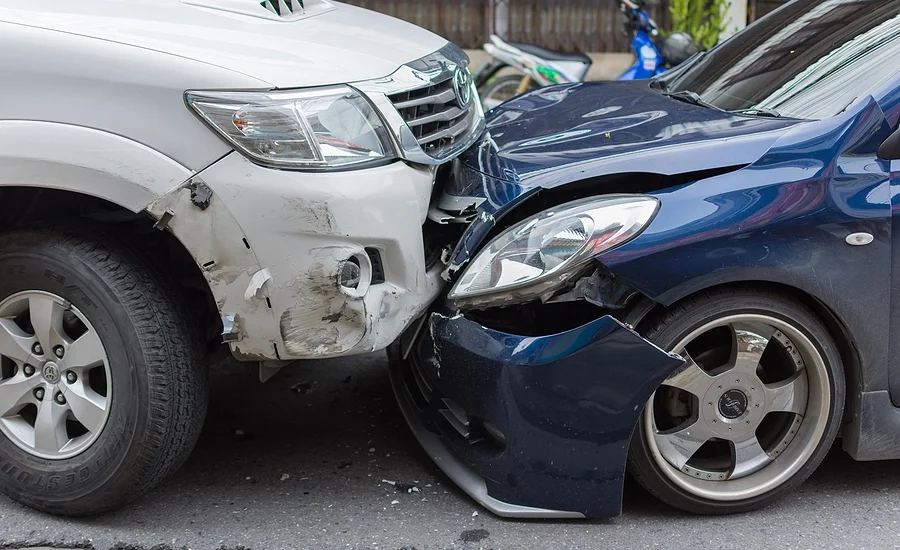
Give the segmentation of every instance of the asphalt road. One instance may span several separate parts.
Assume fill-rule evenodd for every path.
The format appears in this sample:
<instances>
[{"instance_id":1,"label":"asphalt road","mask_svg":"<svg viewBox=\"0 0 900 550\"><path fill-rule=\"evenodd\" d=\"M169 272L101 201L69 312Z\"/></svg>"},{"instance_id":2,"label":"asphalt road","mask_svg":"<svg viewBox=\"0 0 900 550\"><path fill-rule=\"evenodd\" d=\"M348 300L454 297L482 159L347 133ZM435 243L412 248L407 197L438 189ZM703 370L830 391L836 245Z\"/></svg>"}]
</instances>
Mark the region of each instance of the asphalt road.
<instances>
[{"instance_id":1,"label":"asphalt road","mask_svg":"<svg viewBox=\"0 0 900 550\"><path fill-rule=\"evenodd\" d=\"M41 515L0 497L0 548L42 546L132 550L251 548L255 550L310 549L497 549L724 548L747 550L758 548L900 548L900 463L855 463L837 448L807 483L778 506L743 516L705 518L682 515L656 502L632 483L626 491L625 515L609 521L517 521L497 519L478 507L444 478L417 445L404 424L389 389L385 358L376 355L346 360L309 363L286 369L264 386L243 366L231 365L216 369L210 413L204 435L185 469L149 495L120 511L92 519L68 520Z\"/></svg>"}]
</instances>

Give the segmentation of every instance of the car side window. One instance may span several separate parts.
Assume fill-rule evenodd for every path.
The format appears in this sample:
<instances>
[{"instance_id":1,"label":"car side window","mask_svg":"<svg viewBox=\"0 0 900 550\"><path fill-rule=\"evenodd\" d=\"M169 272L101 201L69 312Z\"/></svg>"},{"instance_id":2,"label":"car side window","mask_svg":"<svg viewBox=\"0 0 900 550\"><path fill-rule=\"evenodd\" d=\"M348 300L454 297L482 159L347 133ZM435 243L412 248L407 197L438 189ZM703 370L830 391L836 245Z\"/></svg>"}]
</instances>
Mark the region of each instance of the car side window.
<instances>
[{"instance_id":1,"label":"car side window","mask_svg":"<svg viewBox=\"0 0 900 550\"><path fill-rule=\"evenodd\" d=\"M714 50L670 84L672 91L688 90L698 93L705 101L725 110L764 110L798 118L818 119L830 117L842 111L857 98L873 93L896 76L900 51L900 3L880 0L813 0L808 2L794 2L777 11Z\"/></svg>"}]
</instances>

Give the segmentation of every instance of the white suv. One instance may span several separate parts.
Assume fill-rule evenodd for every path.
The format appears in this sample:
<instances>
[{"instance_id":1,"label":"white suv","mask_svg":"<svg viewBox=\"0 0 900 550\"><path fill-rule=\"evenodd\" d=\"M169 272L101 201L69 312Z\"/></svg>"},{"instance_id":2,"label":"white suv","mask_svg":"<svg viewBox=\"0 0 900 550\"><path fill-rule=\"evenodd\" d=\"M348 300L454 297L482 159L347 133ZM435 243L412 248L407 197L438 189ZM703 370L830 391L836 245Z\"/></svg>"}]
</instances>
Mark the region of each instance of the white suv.
<instances>
[{"instance_id":1,"label":"white suv","mask_svg":"<svg viewBox=\"0 0 900 550\"><path fill-rule=\"evenodd\" d=\"M185 459L195 442L205 415L207 355L227 345L237 359L259 362L262 379L289 361L369 352L390 345L440 291L440 244L422 242L436 166L452 159L481 135L484 117L461 50L432 33L380 14L324 0L0 0L0 473L0 489L21 502L52 513L89 514L113 508L149 489Z\"/></svg>"}]
</instances>

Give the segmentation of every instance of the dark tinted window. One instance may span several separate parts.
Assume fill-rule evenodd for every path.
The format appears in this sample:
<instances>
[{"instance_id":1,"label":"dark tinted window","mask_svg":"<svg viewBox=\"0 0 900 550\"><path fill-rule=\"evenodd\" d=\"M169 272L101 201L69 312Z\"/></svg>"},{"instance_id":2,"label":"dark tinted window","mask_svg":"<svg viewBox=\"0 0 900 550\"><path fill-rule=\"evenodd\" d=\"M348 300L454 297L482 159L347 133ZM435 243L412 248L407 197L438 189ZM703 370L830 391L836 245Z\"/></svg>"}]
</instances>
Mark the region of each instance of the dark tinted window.
<instances>
[{"instance_id":1,"label":"dark tinted window","mask_svg":"<svg viewBox=\"0 0 900 550\"><path fill-rule=\"evenodd\" d=\"M766 17L711 52L686 70L674 75L668 87L675 91L689 90L697 93L706 101L724 110L771 109L785 116L818 119L832 116L842 111L856 98L873 93L900 73L900 0L797 0Z\"/></svg>"}]
</instances>

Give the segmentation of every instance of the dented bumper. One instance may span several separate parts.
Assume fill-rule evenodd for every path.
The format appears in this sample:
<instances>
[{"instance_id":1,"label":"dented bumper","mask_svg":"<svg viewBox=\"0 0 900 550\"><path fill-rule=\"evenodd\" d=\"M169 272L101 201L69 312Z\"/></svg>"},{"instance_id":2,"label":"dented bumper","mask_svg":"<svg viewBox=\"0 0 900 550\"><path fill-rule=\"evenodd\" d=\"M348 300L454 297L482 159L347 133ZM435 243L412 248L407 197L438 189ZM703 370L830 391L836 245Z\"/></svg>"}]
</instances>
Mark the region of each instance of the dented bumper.
<instances>
[{"instance_id":1,"label":"dented bumper","mask_svg":"<svg viewBox=\"0 0 900 550\"><path fill-rule=\"evenodd\" d=\"M432 188L433 171L399 162L371 169L330 173L306 173L272 170L255 165L233 152L199 174L192 181L155 202L149 210L185 245L203 271L225 322L225 337L236 357L247 360L320 358L374 351L388 346L433 300L443 287L439 267L427 270L422 232ZM354 289L339 285L340 272L348 260L359 266L360 284Z\"/></svg>"},{"instance_id":2,"label":"dented bumper","mask_svg":"<svg viewBox=\"0 0 900 550\"><path fill-rule=\"evenodd\" d=\"M412 328L418 336L392 349L392 383L404 414L418 439L437 465L473 498L497 515L512 517L610 517L620 514L626 456L632 432L644 405L659 384L683 362L680 357L666 353L608 315L576 329L550 336L528 337L497 332L461 316L449 317L435 313Z\"/></svg>"}]
</instances>

